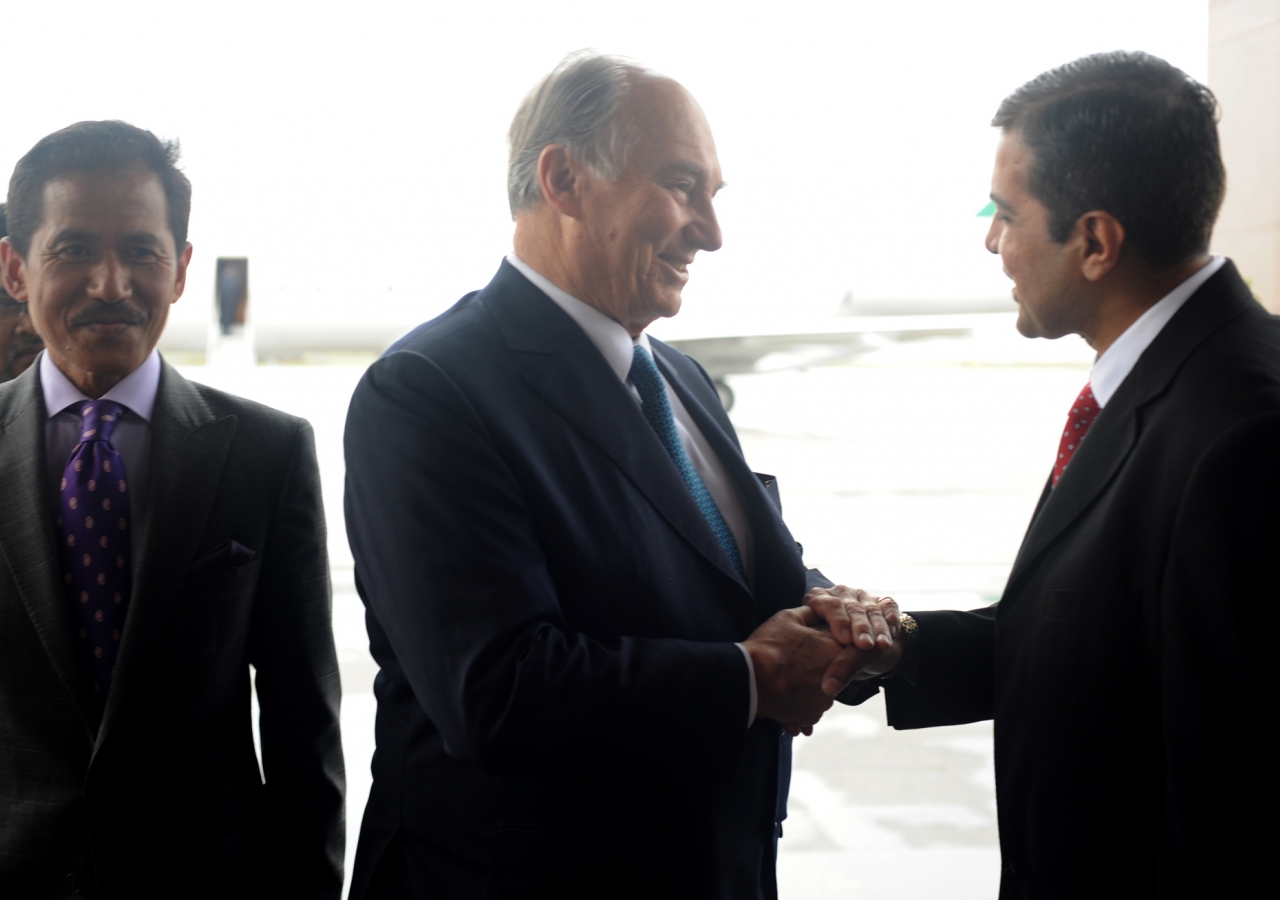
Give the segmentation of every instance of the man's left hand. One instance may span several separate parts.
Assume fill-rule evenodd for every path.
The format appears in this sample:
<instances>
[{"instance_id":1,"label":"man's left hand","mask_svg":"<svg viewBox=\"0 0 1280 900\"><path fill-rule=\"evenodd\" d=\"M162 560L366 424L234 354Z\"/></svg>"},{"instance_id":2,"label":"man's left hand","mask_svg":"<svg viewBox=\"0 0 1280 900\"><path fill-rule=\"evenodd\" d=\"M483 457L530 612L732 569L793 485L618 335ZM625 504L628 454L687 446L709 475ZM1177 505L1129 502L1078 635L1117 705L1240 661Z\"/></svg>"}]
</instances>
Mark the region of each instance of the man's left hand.
<instances>
[{"instance_id":1,"label":"man's left hand","mask_svg":"<svg viewBox=\"0 0 1280 900\"><path fill-rule=\"evenodd\" d=\"M881 598L862 590L838 585L831 588L812 588L805 597L805 603L827 623L833 637L846 648L834 659L823 677L822 689L829 697L838 694L853 680L866 680L892 671L901 660L904 647L900 634L900 612L896 602L890 597Z\"/></svg>"}]
</instances>

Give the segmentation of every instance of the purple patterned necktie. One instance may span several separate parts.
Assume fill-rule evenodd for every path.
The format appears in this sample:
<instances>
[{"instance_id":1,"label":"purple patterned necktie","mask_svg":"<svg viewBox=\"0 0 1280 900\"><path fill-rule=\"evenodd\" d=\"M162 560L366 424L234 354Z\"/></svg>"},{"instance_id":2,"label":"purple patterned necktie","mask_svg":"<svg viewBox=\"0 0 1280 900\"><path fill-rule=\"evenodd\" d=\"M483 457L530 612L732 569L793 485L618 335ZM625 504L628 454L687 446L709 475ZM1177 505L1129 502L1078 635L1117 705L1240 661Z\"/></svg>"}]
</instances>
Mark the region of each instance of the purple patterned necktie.
<instances>
[{"instance_id":1,"label":"purple patterned necktie","mask_svg":"<svg viewBox=\"0 0 1280 900\"><path fill-rule=\"evenodd\" d=\"M57 528L66 591L77 633L77 646L87 696L100 714L109 690L126 615L130 589L130 507L127 478L122 460L110 438L125 408L109 400L89 400L81 407L82 437L70 455L61 483Z\"/></svg>"}]
</instances>

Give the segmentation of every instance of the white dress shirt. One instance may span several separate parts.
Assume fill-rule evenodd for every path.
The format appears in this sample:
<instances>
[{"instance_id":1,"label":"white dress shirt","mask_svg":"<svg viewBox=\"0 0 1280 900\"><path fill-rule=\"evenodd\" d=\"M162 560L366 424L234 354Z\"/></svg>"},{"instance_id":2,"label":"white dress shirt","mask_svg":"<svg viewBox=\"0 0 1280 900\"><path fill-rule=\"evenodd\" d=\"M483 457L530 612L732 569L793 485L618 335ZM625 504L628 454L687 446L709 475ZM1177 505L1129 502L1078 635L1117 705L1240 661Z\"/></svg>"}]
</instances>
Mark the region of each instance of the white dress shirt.
<instances>
[{"instance_id":1,"label":"white dress shirt","mask_svg":"<svg viewBox=\"0 0 1280 900\"><path fill-rule=\"evenodd\" d=\"M1089 379L1093 394L1100 409L1104 408L1136 364L1143 353L1177 312L1197 290L1225 264L1227 258L1216 254L1208 263L1145 312L1094 362Z\"/></svg>"},{"instance_id":2,"label":"white dress shirt","mask_svg":"<svg viewBox=\"0 0 1280 900\"><path fill-rule=\"evenodd\" d=\"M103 395L102 399L116 401L126 409L113 431L111 443L120 455L130 482L131 514L135 523L134 532L140 534L146 509L151 441L151 421L159 386L161 367L158 351L154 349L144 362ZM80 406L89 399L53 362L43 350L38 359L40 380L47 412L45 442L50 491L54 509L58 509L61 479L73 449L80 441L82 426Z\"/></svg>"},{"instance_id":3,"label":"white dress shirt","mask_svg":"<svg viewBox=\"0 0 1280 900\"><path fill-rule=\"evenodd\" d=\"M719 509L737 544L748 584L754 584L754 550L753 533L740 498L725 468L675 392L663 376L663 381L681 442L692 463ZM640 346L652 355L647 333L635 338L618 322L561 289L512 253L507 256L507 261L573 319L596 347L617 376L629 389L638 406L642 402L638 392L627 380L632 365L635 347ZM747 663L750 687L749 726L755 719L758 701L754 669L748 651L738 643Z\"/></svg>"}]
</instances>

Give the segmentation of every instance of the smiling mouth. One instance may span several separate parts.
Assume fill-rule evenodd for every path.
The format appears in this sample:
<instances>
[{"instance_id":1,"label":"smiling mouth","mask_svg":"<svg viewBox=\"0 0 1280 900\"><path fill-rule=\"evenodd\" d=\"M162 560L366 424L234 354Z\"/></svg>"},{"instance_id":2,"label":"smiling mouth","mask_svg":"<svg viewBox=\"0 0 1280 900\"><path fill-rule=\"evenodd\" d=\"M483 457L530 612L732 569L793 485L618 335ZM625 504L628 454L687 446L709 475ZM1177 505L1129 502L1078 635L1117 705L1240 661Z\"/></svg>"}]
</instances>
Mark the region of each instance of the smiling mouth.
<instances>
[{"instance_id":1,"label":"smiling mouth","mask_svg":"<svg viewBox=\"0 0 1280 900\"><path fill-rule=\"evenodd\" d=\"M687 271L688 265L693 261L690 259L681 259L662 255L658 257L676 272L681 275L687 276Z\"/></svg>"}]
</instances>

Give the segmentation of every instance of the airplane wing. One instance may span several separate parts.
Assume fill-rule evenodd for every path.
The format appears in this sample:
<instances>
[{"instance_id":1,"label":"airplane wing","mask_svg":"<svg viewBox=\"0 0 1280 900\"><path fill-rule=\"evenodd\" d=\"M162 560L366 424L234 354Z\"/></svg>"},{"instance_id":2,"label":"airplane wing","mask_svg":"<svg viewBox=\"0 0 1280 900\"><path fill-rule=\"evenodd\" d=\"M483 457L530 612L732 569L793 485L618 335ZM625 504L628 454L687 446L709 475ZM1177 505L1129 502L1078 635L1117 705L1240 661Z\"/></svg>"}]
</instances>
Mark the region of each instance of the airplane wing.
<instances>
[{"instance_id":1,"label":"airplane wing","mask_svg":"<svg viewBox=\"0 0 1280 900\"><path fill-rule=\"evenodd\" d=\"M767 324L727 330L722 328L702 333L688 330L664 329L660 336L667 343L698 360L715 381L730 375L819 365L848 358L885 346L886 342L942 337L963 337L984 326L1008 323L1009 313L999 312L931 315L868 316L846 317L792 324L790 329L783 331Z\"/></svg>"}]
</instances>

